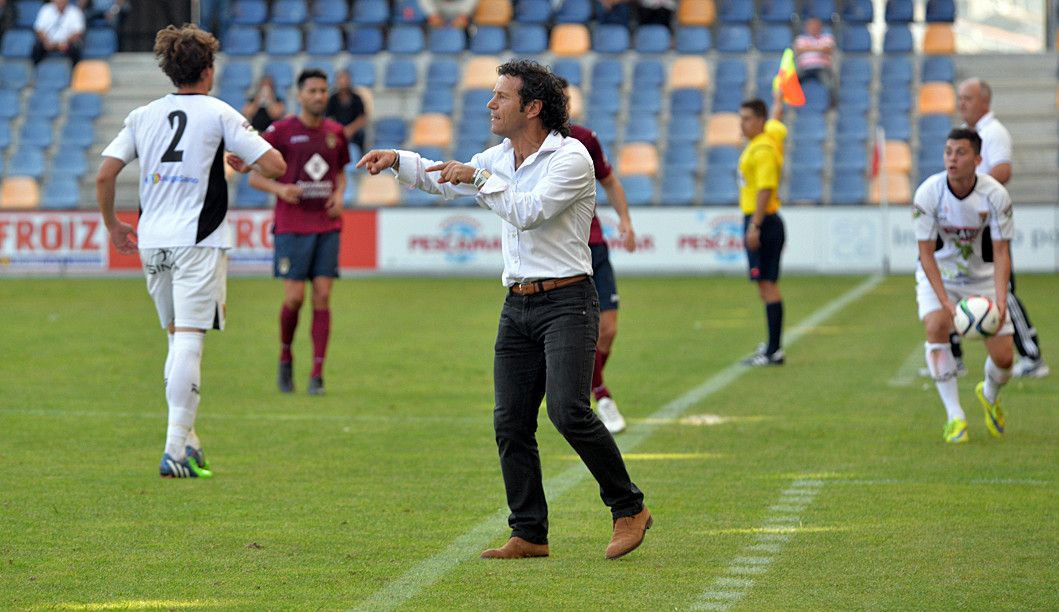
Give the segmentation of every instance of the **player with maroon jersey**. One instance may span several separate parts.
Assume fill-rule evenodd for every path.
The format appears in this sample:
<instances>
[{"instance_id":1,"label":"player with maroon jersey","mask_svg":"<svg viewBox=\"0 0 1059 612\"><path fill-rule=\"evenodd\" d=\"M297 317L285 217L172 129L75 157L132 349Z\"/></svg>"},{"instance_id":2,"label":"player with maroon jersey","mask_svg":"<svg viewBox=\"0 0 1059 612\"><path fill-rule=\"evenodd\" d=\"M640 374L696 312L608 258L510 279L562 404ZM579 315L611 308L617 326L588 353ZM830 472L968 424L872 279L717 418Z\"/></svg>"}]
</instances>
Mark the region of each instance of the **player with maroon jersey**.
<instances>
[{"instance_id":1,"label":"player with maroon jersey","mask_svg":"<svg viewBox=\"0 0 1059 612\"><path fill-rule=\"evenodd\" d=\"M312 396L324 393L323 367L330 330L330 312L329 303L333 280L338 277L339 238L342 225L343 196L346 180L343 169L350 161L347 142L340 124L324 117L328 94L327 75L320 70L310 69L301 72L297 80L300 113L273 123L263 137L282 154L287 163L287 172L275 181L255 173L250 176L250 186L276 195L275 226L274 276L284 279L284 299L280 314L281 349L277 379L280 392L293 392L292 344L300 310L305 298L305 281L311 280L313 313L312 334L314 360L308 390Z\"/></svg>"},{"instance_id":2,"label":"player with maroon jersey","mask_svg":"<svg viewBox=\"0 0 1059 612\"><path fill-rule=\"evenodd\" d=\"M600 322L592 381L592 388L600 418L612 435L625 430L625 422L603 380L603 369L608 359L617 329L617 312L619 299L613 270L609 258L609 248L603 234L598 216L593 215L589 239L593 270L593 280L599 297L600 309ZM570 124L571 136L584 144L592 159L596 178L606 191L609 201L619 216L619 229L625 248L631 252L635 250L636 244L625 193L620 181L614 174L600 143L594 132L582 126Z\"/></svg>"}]
</instances>

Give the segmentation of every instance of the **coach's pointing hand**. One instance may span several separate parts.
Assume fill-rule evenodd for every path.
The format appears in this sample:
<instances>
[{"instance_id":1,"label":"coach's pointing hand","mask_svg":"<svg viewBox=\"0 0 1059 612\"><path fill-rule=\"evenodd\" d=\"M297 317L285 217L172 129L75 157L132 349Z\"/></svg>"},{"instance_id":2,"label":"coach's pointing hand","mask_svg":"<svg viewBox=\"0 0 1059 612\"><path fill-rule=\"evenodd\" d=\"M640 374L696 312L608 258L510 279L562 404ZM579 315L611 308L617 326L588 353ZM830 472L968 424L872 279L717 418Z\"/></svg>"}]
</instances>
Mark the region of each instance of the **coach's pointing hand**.
<instances>
[{"instance_id":1,"label":"coach's pointing hand","mask_svg":"<svg viewBox=\"0 0 1059 612\"><path fill-rule=\"evenodd\" d=\"M356 164L356 168L366 168L370 174L376 175L386 169L391 168L396 164L399 158L397 152L393 150L371 150L362 157L360 161Z\"/></svg>"},{"instance_id":2,"label":"coach's pointing hand","mask_svg":"<svg viewBox=\"0 0 1059 612\"><path fill-rule=\"evenodd\" d=\"M438 183L450 183L453 185L458 185L462 183L473 183L474 179L475 167L455 161L450 161L431 166L424 169L428 172L440 171Z\"/></svg>"}]
</instances>

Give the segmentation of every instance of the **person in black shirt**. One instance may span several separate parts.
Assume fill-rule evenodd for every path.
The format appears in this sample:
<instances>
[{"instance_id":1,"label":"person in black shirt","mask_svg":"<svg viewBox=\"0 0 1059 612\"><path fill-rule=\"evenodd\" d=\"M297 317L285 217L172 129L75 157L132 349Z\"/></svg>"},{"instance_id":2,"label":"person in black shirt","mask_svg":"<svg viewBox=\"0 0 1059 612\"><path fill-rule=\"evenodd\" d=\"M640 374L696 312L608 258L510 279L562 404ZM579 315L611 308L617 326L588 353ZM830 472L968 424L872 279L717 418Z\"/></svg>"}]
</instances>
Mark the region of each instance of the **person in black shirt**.
<instances>
[{"instance_id":1,"label":"person in black shirt","mask_svg":"<svg viewBox=\"0 0 1059 612\"><path fill-rule=\"evenodd\" d=\"M336 77L336 86L328 101L325 113L326 117L334 120L342 125L347 141L357 145L362 153L364 149L364 128L368 119L365 107L359 95L353 90L349 74L344 71L339 71Z\"/></svg>"}]
</instances>

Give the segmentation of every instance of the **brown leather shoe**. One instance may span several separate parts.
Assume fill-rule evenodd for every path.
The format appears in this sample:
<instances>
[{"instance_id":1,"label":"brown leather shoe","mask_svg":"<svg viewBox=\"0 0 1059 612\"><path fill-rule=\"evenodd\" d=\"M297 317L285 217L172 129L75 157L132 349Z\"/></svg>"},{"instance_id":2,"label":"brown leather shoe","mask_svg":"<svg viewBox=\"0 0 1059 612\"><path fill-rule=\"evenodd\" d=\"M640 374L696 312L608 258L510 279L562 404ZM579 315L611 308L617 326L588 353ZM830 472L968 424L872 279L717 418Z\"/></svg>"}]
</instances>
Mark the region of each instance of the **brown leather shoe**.
<instances>
[{"instance_id":1,"label":"brown leather shoe","mask_svg":"<svg viewBox=\"0 0 1059 612\"><path fill-rule=\"evenodd\" d=\"M611 560L619 558L633 551L643 542L646 530L652 526L653 519L646 505L639 514L623 517L614 520L614 527L612 539L606 550L606 559Z\"/></svg>"},{"instance_id":2,"label":"brown leather shoe","mask_svg":"<svg viewBox=\"0 0 1059 612\"><path fill-rule=\"evenodd\" d=\"M549 548L547 544L535 544L523 539L519 537L511 537L503 547L484 551L480 557L484 559L511 559L537 557L547 557L549 554Z\"/></svg>"}]
</instances>

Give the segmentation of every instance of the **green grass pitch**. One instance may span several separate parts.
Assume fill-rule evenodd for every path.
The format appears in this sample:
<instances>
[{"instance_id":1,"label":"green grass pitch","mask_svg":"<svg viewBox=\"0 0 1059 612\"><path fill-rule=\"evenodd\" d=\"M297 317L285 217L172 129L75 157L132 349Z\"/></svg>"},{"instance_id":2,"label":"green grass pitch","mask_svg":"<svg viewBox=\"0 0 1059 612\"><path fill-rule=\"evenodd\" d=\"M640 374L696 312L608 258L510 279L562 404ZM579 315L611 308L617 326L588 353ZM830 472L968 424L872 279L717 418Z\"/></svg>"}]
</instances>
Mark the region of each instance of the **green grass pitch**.
<instances>
[{"instance_id":1,"label":"green grass pitch","mask_svg":"<svg viewBox=\"0 0 1059 612\"><path fill-rule=\"evenodd\" d=\"M1059 371L1044 380L1012 381L1001 395L1009 416L1007 440L989 438L973 393L985 354L980 342L966 346L970 374L959 381L972 441L957 448L942 443L944 412L934 389L914 373L922 362L923 333L915 314L913 279L891 276L833 315L794 334L800 324L867 280L863 277L792 277L784 280L789 360L784 367L750 371L733 367L764 335L763 310L750 283L736 278L619 278L622 300L618 338L605 374L630 427L620 438L633 479L644 491L656 521L642 549L616 562L603 560L612 525L594 483L543 414L538 436L551 505L551 558L511 562L482 562L477 552L506 540L503 492L492 431L492 344L503 293L496 279L349 278L336 285L325 398L305 395L311 353L308 310L303 312L295 347L297 394L282 397L274 388L280 284L270 279L231 279L227 331L207 336L198 429L217 476L208 481L164 481L157 476L167 417L161 378L166 344L141 279L0 280L0 609L474 609L539 610L788 609L991 610L1059 609ZM1059 367L1059 319L1055 317L1056 276L1019 275L1019 291L1040 331L1046 358Z\"/></svg>"}]
</instances>

